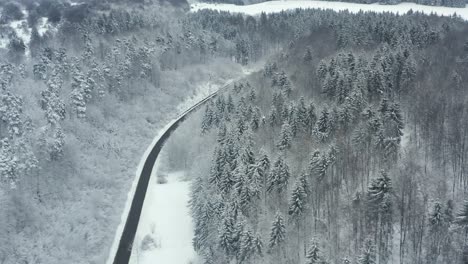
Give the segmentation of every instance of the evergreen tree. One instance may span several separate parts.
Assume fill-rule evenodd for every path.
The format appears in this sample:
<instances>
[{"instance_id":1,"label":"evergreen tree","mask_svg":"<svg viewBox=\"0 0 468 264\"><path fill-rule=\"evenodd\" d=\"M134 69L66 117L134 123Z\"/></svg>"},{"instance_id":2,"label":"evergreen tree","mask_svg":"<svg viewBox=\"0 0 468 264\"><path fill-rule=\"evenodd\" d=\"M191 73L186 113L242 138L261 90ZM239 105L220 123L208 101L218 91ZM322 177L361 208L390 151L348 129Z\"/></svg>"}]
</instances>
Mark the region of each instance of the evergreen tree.
<instances>
[{"instance_id":1,"label":"evergreen tree","mask_svg":"<svg viewBox=\"0 0 468 264\"><path fill-rule=\"evenodd\" d=\"M77 71L72 78L72 82L71 86L72 88L71 99L74 110L78 118L82 119L86 117L86 102L84 88L83 89L84 82L84 78L80 71Z\"/></svg>"},{"instance_id":2,"label":"evergreen tree","mask_svg":"<svg viewBox=\"0 0 468 264\"><path fill-rule=\"evenodd\" d=\"M256 94L254 89L253 89L251 90L250 91L249 95L249 99L252 103L253 102L256 100Z\"/></svg>"},{"instance_id":3,"label":"evergreen tree","mask_svg":"<svg viewBox=\"0 0 468 264\"><path fill-rule=\"evenodd\" d=\"M304 212L305 208L306 198L307 197L306 192L304 189L303 184L301 181L297 181L295 186L292 192L288 213L293 218L297 218L301 216Z\"/></svg>"},{"instance_id":4,"label":"evergreen tree","mask_svg":"<svg viewBox=\"0 0 468 264\"><path fill-rule=\"evenodd\" d=\"M301 97L299 101L299 104L297 108L296 115L296 119L301 131L306 132L307 132L310 125L309 124L310 118L309 120L308 114L308 110L306 104L305 106L305 101L304 97Z\"/></svg>"},{"instance_id":5,"label":"evergreen tree","mask_svg":"<svg viewBox=\"0 0 468 264\"><path fill-rule=\"evenodd\" d=\"M284 123L281 130L280 137L280 138L277 144L278 149L283 150L290 149L292 141L292 132L291 127L288 123Z\"/></svg>"},{"instance_id":6,"label":"evergreen tree","mask_svg":"<svg viewBox=\"0 0 468 264\"><path fill-rule=\"evenodd\" d=\"M202 134L204 134L208 132L211 129L213 121L213 113L211 108L208 104L205 108L205 112L202 121Z\"/></svg>"},{"instance_id":7,"label":"evergreen tree","mask_svg":"<svg viewBox=\"0 0 468 264\"><path fill-rule=\"evenodd\" d=\"M329 132L330 124L330 116L329 112L325 109L323 109L319 118L317 122L317 128L318 132L326 134Z\"/></svg>"},{"instance_id":8,"label":"evergreen tree","mask_svg":"<svg viewBox=\"0 0 468 264\"><path fill-rule=\"evenodd\" d=\"M235 244L234 237L235 230L234 219L229 215L231 214L227 214L224 218L220 233L219 241L219 245L220 247L228 257L234 254L235 247L234 242Z\"/></svg>"},{"instance_id":9,"label":"evergreen tree","mask_svg":"<svg viewBox=\"0 0 468 264\"><path fill-rule=\"evenodd\" d=\"M317 76L318 76L320 81L323 82L324 82L326 76L328 72L328 68L326 63L322 59L319 64L317 68Z\"/></svg>"},{"instance_id":10,"label":"evergreen tree","mask_svg":"<svg viewBox=\"0 0 468 264\"><path fill-rule=\"evenodd\" d=\"M315 111L315 107L313 103L310 103L308 109L307 108L308 113L307 120L308 120L307 122L309 125L308 132L310 133L312 131L313 127L315 124L317 120L317 116Z\"/></svg>"},{"instance_id":11,"label":"evergreen tree","mask_svg":"<svg viewBox=\"0 0 468 264\"><path fill-rule=\"evenodd\" d=\"M219 188L221 188L221 186L223 182L223 172L225 167L226 161L227 163L225 153L222 147L217 147L214 152L213 165L211 169L209 181L209 183Z\"/></svg>"},{"instance_id":12,"label":"evergreen tree","mask_svg":"<svg viewBox=\"0 0 468 264\"><path fill-rule=\"evenodd\" d=\"M228 98L228 100L226 106L227 111L230 113L234 113L235 108L232 96L229 93Z\"/></svg>"},{"instance_id":13,"label":"evergreen tree","mask_svg":"<svg viewBox=\"0 0 468 264\"><path fill-rule=\"evenodd\" d=\"M7 182L14 185L17 180L17 174L18 162L11 145L8 139L4 138L5 139L0 140L0 182Z\"/></svg>"},{"instance_id":14,"label":"evergreen tree","mask_svg":"<svg viewBox=\"0 0 468 264\"><path fill-rule=\"evenodd\" d=\"M269 181L267 189L268 192L272 192L273 190L277 190L278 192L282 192L286 187L288 183L290 177L289 168L280 155L277 160L275 162L270 174Z\"/></svg>"},{"instance_id":15,"label":"evergreen tree","mask_svg":"<svg viewBox=\"0 0 468 264\"><path fill-rule=\"evenodd\" d=\"M272 249L276 247L278 247L284 242L286 233L286 229L282 215L278 212L277 212L275 216L275 218L272 224L270 235L269 248Z\"/></svg>"},{"instance_id":16,"label":"evergreen tree","mask_svg":"<svg viewBox=\"0 0 468 264\"><path fill-rule=\"evenodd\" d=\"M244 263L249 261L257 251L256 238L251 234L253 233L249 230L244 230L241 235L240 242L239 263Z\"/></svg>"},{"instance_id":17,"label":"evergreen tree","mask_svg":"<svg viewBox=\"0 0 468 264\"><path fill-rule=\"evenodd\" d=\"M326 264L326 262L323 256L322 255L318 245L317 242L313 241L312 242L307 251L306 258L306 264Z\"/></svg>"},{"instance_id":18,"label":"evergreen tree","mask_svg":"<svg viewBox=\"0 0 468 264\"><path fill-rule=\"evenodd\" d=\"M261 115L260 109L257 107L256 106L252 116L251 127L253 131L259 130L258 129L260 125L260 121Z\"/></svg>"},{"instance_id":19,"label":"evergreen tree","mask_svg":"<svg viewBox=\"0 0 468 264\"><path fill-rule=\"evenodd\" d=\"M379 261L382 263L386 263L390 257L391 253L391 248L393 229L393 223L392 219L393 211L393 205L391 197L392 193L392 182L385 171L381 171L381 175L372 181L368 189L367 198L368 220L373 226L374 230L378 230L377 242L379 243L378 249Z\"/></svg>"}]
</instances>

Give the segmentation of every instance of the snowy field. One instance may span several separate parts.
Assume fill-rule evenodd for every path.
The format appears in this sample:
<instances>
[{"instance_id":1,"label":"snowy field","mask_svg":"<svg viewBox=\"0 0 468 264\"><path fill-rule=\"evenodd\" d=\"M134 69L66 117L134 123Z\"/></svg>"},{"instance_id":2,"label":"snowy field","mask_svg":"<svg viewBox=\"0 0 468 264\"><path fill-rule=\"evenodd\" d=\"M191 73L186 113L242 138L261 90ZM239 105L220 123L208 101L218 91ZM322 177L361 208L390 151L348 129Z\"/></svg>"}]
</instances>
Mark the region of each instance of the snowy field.
<instances>
[{"instance_id":1,"label":"snowy field","mask_svg":"<svg viewBox=\"0 0 468 264\"><path fill-rule=\"evenodd\" d=\"M167 183L163 184L158 184L156 175L152 176L143 208L142 218L139 224L131 257L130 263L135 264L170 263L186 264L194 261L196 254L192 245L193 229L193 225L188 206L190 183L189 181L184 181L184 171L168 173L167 178ZM158 164L156 164L156 173L158 173Z\"/></svg>"},{"instance_id":2,"label":"snowy field","mask_svg":"<svg viewBox=\"0 0 468 264\"><path fill-rule=\"evenodd\" d=\"M271 1L255 4L242 6L230 4L196 3L191 3L191 11L194 12L204 9L209 9L221 11L227 11L235 13L242 13L253 16L258 15L263 12L268 13L272 13L301 8L302 9L330 9L336 11L341 11L348 10L349 12L356 13L362 11L366 12L370 11L377 12L389 12L399 14L403 14L411 10L428 14L435 13L442 16L450 16L456 13L459 16L468 21L468 7L462 8L457 8L434 6L419 5L414 3L401 3L397 5L365 4L339 2L319 1L295 0L288 0L286 1Z\"/></svg>"}]
</instances>

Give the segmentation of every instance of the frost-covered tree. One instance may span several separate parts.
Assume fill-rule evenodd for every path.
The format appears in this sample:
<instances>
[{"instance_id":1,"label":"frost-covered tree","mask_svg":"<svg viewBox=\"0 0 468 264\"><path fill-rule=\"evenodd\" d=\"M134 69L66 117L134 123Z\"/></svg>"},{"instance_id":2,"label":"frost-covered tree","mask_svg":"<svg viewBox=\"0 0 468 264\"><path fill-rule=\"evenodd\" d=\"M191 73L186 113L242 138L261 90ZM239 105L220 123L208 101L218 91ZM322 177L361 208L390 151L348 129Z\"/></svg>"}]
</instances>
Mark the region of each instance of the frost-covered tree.
<instances>
[{"instance_id":1,"label":"frost-covered tree","mask_svg":"<svg viewBox=\"0 0 468 264\"><path fill-rule=\"evenodd\" d=\"M323 255L322 254L318 244L315 240L313 240L310 245L307 251L306 258L306 264L327 264L327 263Z\"/></svg>"},{"instance_id":2,"label":"frost-covered tree","mask_svg":"<svg viewBox=\"0 0 468 264\"><path fill-rule=\"evenodd\" d=\"M260 108L256 107L253 113L250 127L251 127L253 131L255 131L260 127L261 121L261 113Z\"/></svg>"},{"instance_id":3,"label":"frost-covered tree","mask_svg":"<svg viewBox=\"0 0 468 264\"><path fill-rule=\"evenodd\" d=\"M262 248L263 246L258 236L254 237L251 231L247 229L242 232L240 239L239 261L239 263L248 263L250 259L251 259L256 256L261 256L262 254Z\"/></svg>"},{"instance_id":4,"label":"frost-covered tree","mask_svg":"<svg viewBox=\"0 0 468 264\"><path fill-rule=\"evenodd\" d=\"M293 135L291 127L288 123L284 123L282 126L279 140L277 144L278 149L281 150L285 150L291 148L292 139Z\"/></svg>"},{"instance_id":5,"label":"frost-covered tree","mask_svg":"<svg viewBox=\"0 0 468 264\"><path fill-rule=\"evenodd\" d=\"M278 211L275 216L275 218L272 223L270 234L269 247L271 249L281 246L282 244L285 240L286 232L286 227L282 216Z\"/></svg>"},{"instance_id":6,"label":"frost-covered tree","mask_svg":"<svg viewBox=\"0 0 468 264\"><path fill-rule=\"evenodd\" d=\"M267 189L269 193L275 190L279 192L281 192L285 190L287 186L290 176L289 168L281 156L279 156L276 161L275 161L272 169L271 170L268 181L268 185Z\"/></svg>"},{"instance_id":7,"label":"frost-covered tree","mask_svg":"<svg viewBox=\"0 0 468 264\"><path fill-rule=\"evenodd\" d=\"M86 117L86 97L84 89L84 81L85 83L84 77L80 70L77 69L74 74L72 78L72 82L71 86L72 90L71 95L71 101L75 114L78 118L82 119Z\"/></svg>"},{"instance_id":8,"label":"frost-covered tree","mask_svg":"<svg viewBox=\"0 0 468 264\"><path fill-rule=\"evenodd\" d=\"M288 214L293 218L296 219L300 217L304 212L306 204L306 200L307 196L306 192L304 189L303 182L300 181L296 182L296 183L291 195L289 206Z\"/></svg>"},{"instance_id":9,"label":"frost-covered tree","mask_svg":"<svg viewBox=\"0 0 468 264\"><path fill-rule=\"evenodd\" d=\"M0 182L6 182L14 185L17 180L17 164L18 162L15 156L11 145L8 139L4 138L4 139L0 140L0 173L1 177Z\"/></svg>"},{"instance_id":10,"label":"frost-covered tree","mask_svg":"<svg viewBox=\"0 0 468 264\"><path fill-rule=\"evenodd\" d=\"M211 129L213 121L213 112L209 104L205 108L204 116L203 116L201 128L202 128L202 134L206 133Z\"/></svg>"},{"instance_id":11,"label":"frost-covered tree","mask_svg":"<svg viewBox=\"0 0 468 264\"><path fill-rule=\"evenodd\" d=\"M367 196L367 212L368 220L372 225L374 230L378 230L378 234L377 239L379 260L382 264L387 262L391 254L391 244L393 232L393 222L392 217L393 213L393 209L392 192L393 194L392 182L386 171L381 171L380 176L372 181L368 189Z\"/></svg>"}]
</instances>

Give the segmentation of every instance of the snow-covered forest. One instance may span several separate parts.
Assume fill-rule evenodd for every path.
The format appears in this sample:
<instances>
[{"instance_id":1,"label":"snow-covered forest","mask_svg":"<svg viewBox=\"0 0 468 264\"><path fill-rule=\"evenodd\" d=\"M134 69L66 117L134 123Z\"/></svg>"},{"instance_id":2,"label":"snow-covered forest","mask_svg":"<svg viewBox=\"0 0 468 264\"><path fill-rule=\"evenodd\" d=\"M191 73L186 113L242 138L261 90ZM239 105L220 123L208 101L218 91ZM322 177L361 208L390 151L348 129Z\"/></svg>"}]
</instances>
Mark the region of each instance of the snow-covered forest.
<instances>
[{"instance_id":1,"label":"snow-covered forest","mask_svg":"<svg viewBox=\"0 0 468 264\"><path fill-rule=\"evenodd\" d=\"M5 38L10 41L0 51L0 118L0 263L104 263L107 257L138 162L157 131L178 114L178 104L196 95L200 87L224 82L242 73L240 66L230 60L230 54L235 44L216 33L206 32L193 25L189 17L184 17L185 9L164 3L148 4L143 10L141 4L102 2L71 5L67 2L49 1L12 1L6 4L2 1L3 8L12 5L19 9L18 17L6 18L11 12L1 14L5 22L0 26ZM55 13L58 9L58 18L48 18L47 31L37 34L42 23L35 23ZM22 28L11 28L19 23Z\"/></svg>"},{"instance_id":2,"label":"snow-covered forest","mask_svg":"<svg viewBox=\"0 0 468 264\"><path fill-rule=\"evenodd\" d=\"M190 205L195 222L194 247L209 263L466 263L466 236L468 213L466 199L467 113L466 77L468 48L466 23L458 19L430 17L414 14L399 16L388 14L352 14L310 10L260 16L256 19L208 11L198 18L206 29L225 33L235 31L244 32L237 56L239 62L246 63L259 57L266 46L275 45L281 47L259 72L236 84L228 91L207 106L199 124L202 146L212 146L192 164L193 182Z\"/></svg>"},{"instance_id":3,"label":"snow-covered forest","mask_svg":"<svg viewBox=\"0 0 468 264\"><path fill-rule=\"evenodd\" d=\"M320 1L328 1L333 2L352 3L368 4L391 5L397 5L403 3L414 3L420 5L430 6L449 7L464 8L468 2L465 0L338 0L340 1L334 0L317 0ZM278 0L204 0L199 2L214 3L222 3L238 5L248 5L265 2L274 1ZM284 0L287 1L298 1L296 0Z\"/></svg>"},{"instance_id":4,"label":"snow-covered forest","mask_svg":"<svg viewBox=\"0 0 468 264\"><path fill-rule=\"evenodd\" d=\"M163 212L178 217L157 205L165 197L179 207L184 206L184 197L172 197L190 184L188 207L193 221L192 247L197 256L195 263L307 264L468 263L468 76L468 23L457 16L441 17L411 11L405 14L319 10L296 10L250 16L206 9L192 12L186 1L114 0L19 0L0 3L0 263L104 263L107 259L138 162L154 136L188 104L230 80L236 80L211 100L172 135L159 162L161 167L187 182L157 179L159 194L150 195L143 208L148 212L144 223L155 224ZM145 244L137 241L133 251L145 251ZM184 217L172 223L187 225L188 218ZM186 252L193 252L183 242Z\"/></svg>"}]
</instances>

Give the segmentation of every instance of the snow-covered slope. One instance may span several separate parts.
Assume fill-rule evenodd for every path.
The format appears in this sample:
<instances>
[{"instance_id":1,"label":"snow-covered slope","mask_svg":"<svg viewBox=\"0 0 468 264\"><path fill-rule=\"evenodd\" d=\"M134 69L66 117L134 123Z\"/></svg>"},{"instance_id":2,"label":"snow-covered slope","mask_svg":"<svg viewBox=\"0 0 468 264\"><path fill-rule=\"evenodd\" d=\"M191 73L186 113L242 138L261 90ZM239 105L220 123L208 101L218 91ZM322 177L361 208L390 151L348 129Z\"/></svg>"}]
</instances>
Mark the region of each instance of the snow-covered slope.
<instances>
[{"instance_id":1,"label":"snow-covered slope","mask_svg":"<svg viewBox=\"0 0 468 264\"><path fill-rule=\"evenodd\" d=\"M189 181L183 181L184 176L183 172L168 173L166 184L156 184L156 174L152 177L145 202L142 218L139 224L138 231L135 238L135 242L130 263L138 264L169 263L185 264L190 263L197 257L192 245L193 229L193 225L188 206L190 187ZM159 171L157 162L155 171Z\"/></svg>"},{"instance_id":2,"label":"snow-covered slope","mask_svg":"<svg viewBox=\"0 0 468 264\"><path fill-rule=\"evenodd\" d=\"M194 12L204 9L210 9L222 11L227 11L235 13L242 13L250 15L257 15L263 12L268 13L272 13L301 8L304 9L330 9L336 11L342 11L347 10L350 12L355 13L361 11L387 12L403 14L411 10L421 12L428 14L435 13L442 16L450 16L456 13L458 15L468 21L468 7L462 8L457 8L434 6L419 5L414 3L401 3L397 5L364 4L340 2L320 1L294 0L289 0L287 1L269 1L256 4L240 6L231 4L196 3L191 4L191 11Z\"/></svg>"}]
</instances>

